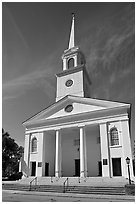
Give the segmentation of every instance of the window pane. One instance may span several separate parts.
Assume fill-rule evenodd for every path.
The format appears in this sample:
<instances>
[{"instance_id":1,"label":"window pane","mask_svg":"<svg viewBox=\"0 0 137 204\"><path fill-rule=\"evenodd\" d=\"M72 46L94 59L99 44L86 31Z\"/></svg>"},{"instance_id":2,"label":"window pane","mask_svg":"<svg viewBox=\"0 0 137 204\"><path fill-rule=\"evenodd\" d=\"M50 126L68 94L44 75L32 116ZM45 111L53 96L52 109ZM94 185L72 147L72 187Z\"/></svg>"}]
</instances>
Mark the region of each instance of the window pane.
<instances>
[{"instance_id":1,"label":"window pane","mask_svg":"<svg viewBox=\"0 0 137 204\"><path fill-rule=\"evenodd\" d=\"M74 59L72 58L70 58L68 62L68 68L70 68L74 67Z\"/></svg>"},{"instance_id":2,"label":"window pane","mask_svg":"<svg viewBox=\"0 0 137 204\"><path fill-rule=\"evenodd\" d=\"M111 146L115 145L119 145L118 131L116 128L112 128L110 131L110 132Z\"/></svg>"},{"instance_id":3,"label":"window pane","mask_svg":"<svg viewBox=\"0 0 137 204\"><path fill-rule=\"evenodd\" d=\"M36 152L37 150L37 139L35 137L32 141L32 152Z\"/></svg>"}]
</instances>

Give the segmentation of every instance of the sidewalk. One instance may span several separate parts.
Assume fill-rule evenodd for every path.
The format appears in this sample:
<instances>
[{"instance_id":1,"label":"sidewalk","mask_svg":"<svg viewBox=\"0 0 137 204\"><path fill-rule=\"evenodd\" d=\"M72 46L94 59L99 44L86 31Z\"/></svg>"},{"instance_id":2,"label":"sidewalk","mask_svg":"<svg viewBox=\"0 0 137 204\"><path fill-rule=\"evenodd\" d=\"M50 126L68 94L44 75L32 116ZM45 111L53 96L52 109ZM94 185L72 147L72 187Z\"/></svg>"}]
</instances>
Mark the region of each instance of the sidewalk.
<instances>
[{"instance_id":1,"label":"sidewalk","mask_svg":"<svg viewBox=\"0 0 137 204\"><path fill-rule=\"evenodd\" d=\"M41 192L27 191L23 191L7 190L3 190L3 194L5 191L5 193L12 194L24 195L28 196L26 195L34 196L35 193L35 196L50 196L55 198L56 197L73 198L77 198L81 199L80 198L84 199L85 198L102 200L101 199L108 201L107 200L117 201L115 202L120 201L135 202L135 196L121 195L109 195L93 194L81 194L67 193L63 193L47 192Z\"/></svg>"}]
</instances>

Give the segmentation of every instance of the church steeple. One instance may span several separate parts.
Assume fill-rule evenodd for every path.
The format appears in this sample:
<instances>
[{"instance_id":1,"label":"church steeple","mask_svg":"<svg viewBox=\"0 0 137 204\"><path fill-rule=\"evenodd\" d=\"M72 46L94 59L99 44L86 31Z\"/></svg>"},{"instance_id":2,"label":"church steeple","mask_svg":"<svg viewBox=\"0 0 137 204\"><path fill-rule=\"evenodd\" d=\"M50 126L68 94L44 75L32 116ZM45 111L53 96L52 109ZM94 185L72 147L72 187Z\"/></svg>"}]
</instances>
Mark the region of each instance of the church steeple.
<instances>
[{"instance_id":1,"label":"church steeple","mask_svg":"<svg viewBox=\"0 0 137 204\"><path fill-rule=\"evenodd\" d=\"M85 58L79 47L75 45L74 34L74 24L75 18L73 13L72 16L72 21L69 39L69 42L68 49L64 51L63 56L62 54L63 67L63 71L60 73L56 74L57 79L57 83L56 102L67 95L73 95L83 97L88 97L90 96L90 92L89 87L91 83L90 79L86 70L85 63L86 65Z\"/></svg>"},{"instance_id":2,"label":"church steeple","mask_svg":"<svg viewBox=\"0 0 137 204\"><path fill-rule=\"evenodd\" d=\"M75 45L74 31L74 27L75 17L74 13L72 13L72 21L71 30L69 42L69 46L68 49L70 49L74 47Z\"/></svg>"},{"instance_id":3,"label":"church steeple","mask_svg":"<svg viewBox=\"0 0 137 204\"><path fill-rule=\"evenodd\" d=\"M63 56L62 54L63 65L63 69L64 71L72 68L76 68L78 66L84 65L85 63L85 59L83 53L81 52L79 47L75 45L75 35L74 31L75 27L75 17L73 13L72 16L72 21L71 28L70 32L69 41L68 49L64 51Z\"/></svg>"}]
</instances>

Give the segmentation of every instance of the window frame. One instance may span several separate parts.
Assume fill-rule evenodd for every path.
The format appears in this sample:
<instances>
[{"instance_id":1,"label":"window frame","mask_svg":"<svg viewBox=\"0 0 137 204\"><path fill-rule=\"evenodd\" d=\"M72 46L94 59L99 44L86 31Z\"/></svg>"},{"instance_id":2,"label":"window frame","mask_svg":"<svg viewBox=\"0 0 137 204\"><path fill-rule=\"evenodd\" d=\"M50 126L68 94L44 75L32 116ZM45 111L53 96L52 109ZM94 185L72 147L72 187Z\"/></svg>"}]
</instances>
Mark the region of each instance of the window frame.
<instances>
[{"instance_id":1,"label":"window frame","mask_svg":"<svg viewBox=\"0 0 137 204\"><path fill-rule=\"evenodd\" d=\"M35 137L32 138L32 140L31 140L31 153L37 153L37 148L38 148L37 143L38 141L37 141L37 138ZM34 144L34 141L36 140L36 143ZM34 146L34 145L36 145ZM36 147L35 147L36 146Z\"/></svg>"},{"instance_id":2,"label":"window frame","mask_svg":"<svg viewBox=\"0 0 137 204\"><path fill-rule=\"evenodd\" d=\"M71 57L69 58L67 64L68 62L68 69L70 69L74 67L75 65L75 61L74 57ZM72 67L71 65L72 63Z\"/></svg>"},{"instance_id":3,"label":"window frame","mask_svg":"<svg viewBox=\"0 0 137 204\"><path fill-rule=\"evenodd\" d=\"M117 128L115 126L111 128L109 133L110 137L110 147L119 146L120 146L119 132ZM114 131L116 132L113 132ZM112 134L113 134L113 135L112 136Z\"/></svg>"}]
</instances>

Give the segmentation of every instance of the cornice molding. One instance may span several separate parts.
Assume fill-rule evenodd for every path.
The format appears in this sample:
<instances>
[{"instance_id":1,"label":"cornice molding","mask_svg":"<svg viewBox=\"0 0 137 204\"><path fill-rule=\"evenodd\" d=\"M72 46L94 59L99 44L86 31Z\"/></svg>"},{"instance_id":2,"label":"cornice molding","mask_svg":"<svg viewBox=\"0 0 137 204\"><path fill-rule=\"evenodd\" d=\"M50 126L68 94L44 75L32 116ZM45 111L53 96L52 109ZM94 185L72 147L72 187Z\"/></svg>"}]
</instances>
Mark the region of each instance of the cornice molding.
<instances>
[{"instance_id":1,"label":"cornice molding","mask_svg":"<svg viewBox=\"0 0 137 204\"><path fill-rule=\"evenodd\" d=\"M63 129L77 127L79 128L81 126L85 126L83 125L88 126L94 124L103 124L108 122L125 121L127 118L127 114L122 114L124 115L120 114L122 115L118 115L99 118L86 120L80 121L72 121L68 123L59 124L57 125L53 125L38 127L31 127L26 130L26 134L30 133L31 132L47 131L61 129Z\"/></svg>"}]
</instances>

